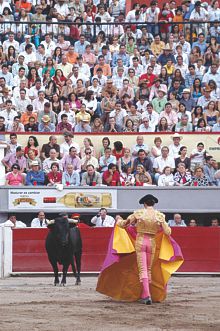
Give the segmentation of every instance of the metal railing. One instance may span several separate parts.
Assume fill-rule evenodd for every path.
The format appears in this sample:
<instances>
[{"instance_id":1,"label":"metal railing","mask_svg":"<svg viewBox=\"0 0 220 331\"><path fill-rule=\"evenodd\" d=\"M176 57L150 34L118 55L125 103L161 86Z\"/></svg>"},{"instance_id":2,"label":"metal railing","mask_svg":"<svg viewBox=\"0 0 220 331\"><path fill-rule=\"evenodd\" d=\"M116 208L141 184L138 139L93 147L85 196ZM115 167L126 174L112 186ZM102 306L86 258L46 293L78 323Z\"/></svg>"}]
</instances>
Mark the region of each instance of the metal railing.
<instances>
[{"instance_id":1,"label":"metal railing","mask_svg":"<svg viewBox=\"0 0 220 331\"><path fill-rule=\"evenodd\" d=\"M5 40L10 32L14 32L17 39L22 39L22 35L27 34L31 35L33 39L40 40L40 41L44 38L45 34L49 33L56 38L59 33L64 33L68 41L68 38L71 42L75 41L72 35L71 27L74 26L78 28L91 42L95 42L97 36L100 31L105 32L106 41L109 41L115 35L121 36L122 28L130 27L132 31L136 27L137 29L146 27L147 31L153 35L158 34L162 35L162 33L168 37L168 34L174 30L175 26L177 26L179 31L189 38L188 42L193 43L194 33L199 34L197 33L203 32L207 36L209 27L214 25L214 21L204 21L192 22L188 21L180 22L171 22L167 23L161 22L156 23L148 22L125 22L117 23L113 22L103 23L95 23L87 22L79 23L66 21L52 22L47 22L31 21L27 22L9 21L0 24L0 34L1 42ZM169 32L162 32L164 28ZM220 42L219 38L218 42Z\"/></svg>"}]
</instances>

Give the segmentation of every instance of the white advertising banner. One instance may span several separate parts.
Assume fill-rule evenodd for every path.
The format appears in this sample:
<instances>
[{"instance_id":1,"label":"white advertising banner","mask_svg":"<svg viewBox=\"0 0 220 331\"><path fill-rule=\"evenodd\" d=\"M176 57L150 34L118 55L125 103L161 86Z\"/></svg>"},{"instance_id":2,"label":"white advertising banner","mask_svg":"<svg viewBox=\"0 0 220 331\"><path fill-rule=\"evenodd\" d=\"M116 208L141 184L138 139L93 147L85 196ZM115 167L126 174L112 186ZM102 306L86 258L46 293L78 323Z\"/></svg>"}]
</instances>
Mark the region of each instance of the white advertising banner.
<instances>
[{"instance_id":1,"label":"white advertising banner","mask_svg":"<svg viewBox=\"0 0 220 331\"><path fill-rule=\"evenodd\" d=\"M117 189L104 189L100 190L96 189L92 190L78 190L76 189L72 190L68 190L58 191L55 189L46 189L48 190L40 189L28 189L25 188L21 190L13 189L9 189L8 194L9 210L42 210L46 210L51 209L51 211L63 211L75 209L98 209L104 207L110 209L117 209Z\"/></svg>"}]
</instances>

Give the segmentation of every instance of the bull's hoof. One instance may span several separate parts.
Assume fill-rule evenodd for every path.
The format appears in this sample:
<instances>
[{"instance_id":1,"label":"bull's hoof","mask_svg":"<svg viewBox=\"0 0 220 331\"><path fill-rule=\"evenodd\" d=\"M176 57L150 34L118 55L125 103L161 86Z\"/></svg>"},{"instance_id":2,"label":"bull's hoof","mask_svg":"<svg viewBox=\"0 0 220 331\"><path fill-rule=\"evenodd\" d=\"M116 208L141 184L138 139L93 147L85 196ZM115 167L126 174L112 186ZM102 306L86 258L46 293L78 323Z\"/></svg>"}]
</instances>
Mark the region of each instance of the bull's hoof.
<instances>
[{"instance_id":1,"label":"bull's hoof","mask_svg":"<svg viewBox=\"0 0 220 331\"><path fill-rule=\"evenodd\" d=\"M81 280L79 279L77 279L75 283L75 285L81 285Z\"/></svg>"},{"instance_id":2,"label":"bull's hoof","mask_svg":"<svg viewBox=\"0 0 220 331\"><path fill-rule=\"evenodd\" d=\"M60 279L54 281L54 286L59 285L59 280Z\"/></svg>"}]
</instances>

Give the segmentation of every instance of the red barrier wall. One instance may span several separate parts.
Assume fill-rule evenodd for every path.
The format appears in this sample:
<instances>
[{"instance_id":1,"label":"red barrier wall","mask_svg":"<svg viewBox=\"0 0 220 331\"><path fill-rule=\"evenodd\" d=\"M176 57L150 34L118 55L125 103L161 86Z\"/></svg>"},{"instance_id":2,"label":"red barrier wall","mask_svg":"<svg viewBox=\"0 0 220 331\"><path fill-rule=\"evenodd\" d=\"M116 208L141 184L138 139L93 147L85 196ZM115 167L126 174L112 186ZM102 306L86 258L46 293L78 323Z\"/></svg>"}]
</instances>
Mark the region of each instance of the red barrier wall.
<instances>
[{"instance_id":1,"label":"red barrier wall","mask_svg":"<svg viewBox=\"0 0 220 331\"><path fill-rule=\"evenodd\" d=\"M181 247L185 261L179 271L184 272L220 272L220 228L215 228L200 227L196 228L173 228L172 235ZM13 272L44 272L53 271L48 261L45 249L45 240L48 229L28 229L17 229L13 230L13 260L12 264L13 268ZM82 271L90 272L93 271L99 271L102 265L107 250L108 242L112 229L110 228L91 228L87 229L81 229L83 245Z\"/></svg>"}]
</instances>

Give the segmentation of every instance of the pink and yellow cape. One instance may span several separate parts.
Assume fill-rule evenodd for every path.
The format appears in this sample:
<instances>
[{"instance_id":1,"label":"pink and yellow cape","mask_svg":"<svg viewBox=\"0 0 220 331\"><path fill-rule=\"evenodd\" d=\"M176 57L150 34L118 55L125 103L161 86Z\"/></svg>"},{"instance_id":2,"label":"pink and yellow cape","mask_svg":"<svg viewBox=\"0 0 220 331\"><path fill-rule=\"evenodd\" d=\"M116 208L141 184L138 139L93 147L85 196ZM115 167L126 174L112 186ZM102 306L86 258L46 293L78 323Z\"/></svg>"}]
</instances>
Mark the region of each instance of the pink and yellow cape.
<instances>
[{"instance_id":1,"label":"pink and yellow cape","mask_svg":"<svg viewBox=\"0 0 220 331\"><path fill-rule=\"evenodd\" d=\"M116 300L132 301L136 301L140 299L142 287L139 279L135 248L136 231L135 227L128 227L127 230L120 228L116 225L112 233L109 244L107 255L103 265L99 276L96 290L101 293L111 297ZM180 247L171 237L166 235L162 232L160 232L155 236L156 246L156 250L152 267L152 281L150 285L151 296L154 302L160 302L166 299L166 289L168 281L171 276L181 265L184 261Z\"/></svg>"}]
</instances>

